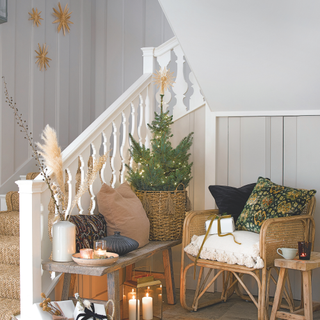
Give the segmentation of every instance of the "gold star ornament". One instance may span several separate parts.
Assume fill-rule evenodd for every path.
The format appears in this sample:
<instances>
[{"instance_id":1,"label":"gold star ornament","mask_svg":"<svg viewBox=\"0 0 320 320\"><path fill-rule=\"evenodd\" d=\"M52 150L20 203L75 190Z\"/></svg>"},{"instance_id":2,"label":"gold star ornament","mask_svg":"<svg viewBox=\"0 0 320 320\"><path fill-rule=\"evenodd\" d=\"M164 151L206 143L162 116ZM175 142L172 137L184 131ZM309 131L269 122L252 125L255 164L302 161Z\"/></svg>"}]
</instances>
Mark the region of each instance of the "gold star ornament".
<instances>
[{"instance_id":1,"label":"gold star ornament","mask_svg":"<svg viewBox=\"0 0 320 320\"><path fill-rule=\"evenodd\" d=\"M40 45L38 42L39 51L35 50L35 51L37 54L36 59L37 57L37 61L34 63L37 63L40 69L41 72L43 68L46 70L47 70L47 66L50 67L49 62L50 58L47 57L48 50L48 46L45 44L44 43L42 49Z\"/></svg>"},{"instance_id":2,"label":"gold star ornament","mask_svg":"<svg viewBox=\"0 0 320 320\"><path fill-rule=\"evenodd\" d=\"M159 70L158 69L154 75L154 80L158 87L160 86L160 95L164 95L164 91L172 86L174 82L173 79L173 72L171 72L165 67Z\"/></svg>"},{"instance_id":3,"label":"gold star ornament","mask_svg":"<svg viewBox=\"0 0 320 320\"><path fill-rule=\"evenodd\" d=\"M37 25L35 26L39 27L37 26L41 25L41 21L39 20L43 20L40 16L40 15L42 11L38 12L38 9L34 10L34 8L32 8L32 13L28 12L28 13L30 16L31 17L27 20L33 20L33 26Z\"/></svg>"},{"instance_id":4,"label":"gold star ornament","mask_svg":"<svg viewBox=\"0 0 320 320\"><path fill-rule=\"evenodd\" d=\"M61 29L63 29L63 33L65 37L65 33L66 29L69 33L70 31L70 29L69 24L73 24L74 23L70 21L70 17L72 12L68 12L69 10L68 5L67 3L63 11L60 3L61 2L58 3L59 11L54 8L53 7L54 12L53 15L58 18L52 23L59 23L57 30L58 32L59 33Z\"/></svg>"}]
</instances>

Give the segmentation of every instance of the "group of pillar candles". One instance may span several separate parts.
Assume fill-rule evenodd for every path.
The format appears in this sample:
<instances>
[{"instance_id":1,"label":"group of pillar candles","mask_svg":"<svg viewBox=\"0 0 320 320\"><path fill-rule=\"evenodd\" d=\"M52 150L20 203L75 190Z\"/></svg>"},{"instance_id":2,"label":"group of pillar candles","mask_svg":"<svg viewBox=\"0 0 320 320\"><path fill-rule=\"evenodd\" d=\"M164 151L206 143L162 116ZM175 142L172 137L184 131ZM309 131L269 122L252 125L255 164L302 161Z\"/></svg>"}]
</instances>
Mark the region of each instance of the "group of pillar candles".
<instances>
[{"instance_id":1,"label":"group of pillar candles","mask_svg":"<svg viewBox=\"0 0 320 320\"><path fill-rule=\"evenodd\" d=\"M133 291L128 294L128 310L129 320L140 320L140 300L136 298L136 293L133 288L132 290ZM145 320L151 320L154 318L153 315L153 298L149 295L148 291L143 298L142 296L142 319ZM162 293L158 294L158 298L162 301Z\"/></svg>"},{"instance_id":2,"label":"group of pillar candles","mask_svg":"<svg viewBox=\"0 0 320 320\"><path fill-rule=\"evenodd\" d=\"M107 255L107 251L106 246L107 248L106 241L104 240L97 240L95 241L94 242L94 249L84 248L86 249L80 249L80 258L85 259L105 259Z\"/></svg>"}]
</instances>

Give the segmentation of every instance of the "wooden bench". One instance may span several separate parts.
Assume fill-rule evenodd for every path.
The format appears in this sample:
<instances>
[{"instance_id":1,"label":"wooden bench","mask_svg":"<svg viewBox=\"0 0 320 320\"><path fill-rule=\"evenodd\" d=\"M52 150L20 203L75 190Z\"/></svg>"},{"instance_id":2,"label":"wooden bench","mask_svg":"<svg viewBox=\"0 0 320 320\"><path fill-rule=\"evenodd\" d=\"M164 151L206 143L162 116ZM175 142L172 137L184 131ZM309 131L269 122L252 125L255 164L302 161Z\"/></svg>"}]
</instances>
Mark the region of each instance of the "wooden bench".
<instances>
[{"instance_id":1,"label":"wooden bench","mask_svg":"<svg viewBox=\"0 0 320 320\"><path fill-rule=\"evenodd\" d=\"M164 275L157 278L165 278L166 284L167 300L168 304L176 304L175 288L172 261L172 252L171 248L181 243L181 240L174 240L172 241L150 241L149 244L141 248L119 257L118 261L112 265L103 267L88 267L79 265L74 262L60 262L46 261L42 263L43 270L65 273L63 287L62 300L65 300L69 298L69 290L74 284L74 280L72 281L72 275L78 274L96 276L101 276L107 273L108 298L113 300L115 304L115 313L114 320L120 320L120 293L119 270L126 267L126 278L129 279L132 273L132 265L139 261L150 257L159 252L162 252L164 269Z\"/></svg>"}]
</instances>

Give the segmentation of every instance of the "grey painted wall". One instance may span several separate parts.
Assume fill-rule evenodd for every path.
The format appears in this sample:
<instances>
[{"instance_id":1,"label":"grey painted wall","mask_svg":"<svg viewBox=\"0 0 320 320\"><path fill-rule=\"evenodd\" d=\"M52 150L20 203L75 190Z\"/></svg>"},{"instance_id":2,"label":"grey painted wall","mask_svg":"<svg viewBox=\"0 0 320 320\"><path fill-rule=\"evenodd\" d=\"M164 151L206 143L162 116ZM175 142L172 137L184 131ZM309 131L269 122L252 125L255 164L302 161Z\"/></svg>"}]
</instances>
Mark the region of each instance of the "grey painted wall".
<instances>
[{"instance_id":1,"label":"grey painted wall","mask_svg":"<svg viewBox=\"0 0 320 320\"><path fill-rule=\"evenodd\" d=\"M72 22L71 31L64 36L61 31L57 34L57 24L52 23L55 19L52 8L58 8L58 0L9 0L8 5L8 22L0 25L0 73L6 77L9 93L15 100L19 109L27 121L36 141L40 141L40 134L47 123L57 130L60 145L63 149L76 137L142 74L142 56L141 47L158 45L174 36L156 0L98 0L90 1L80 0L60 1L63 9L68 2ZM18 173L23 174L35 170L30 150L13 118L13 114L4 101L2 89L0 95L0 194L17 188L13 181L18 179ZM38 49L38 43L48 45L48 57L52 59L49 68L45 71L39 71L36 62L34 50ZM32 21L28 21L32 8L37 8L43 19L39 27L34 27Z\"/></svg>"}]
</instances>

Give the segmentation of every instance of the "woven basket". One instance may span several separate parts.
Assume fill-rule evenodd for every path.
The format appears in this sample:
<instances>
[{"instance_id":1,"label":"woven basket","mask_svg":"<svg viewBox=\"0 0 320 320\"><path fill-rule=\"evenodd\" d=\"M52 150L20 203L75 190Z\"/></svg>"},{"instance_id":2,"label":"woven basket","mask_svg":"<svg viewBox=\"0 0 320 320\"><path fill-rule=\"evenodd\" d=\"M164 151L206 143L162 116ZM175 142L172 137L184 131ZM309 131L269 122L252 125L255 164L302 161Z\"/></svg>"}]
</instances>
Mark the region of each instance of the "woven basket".
<instances>
[{"instance_id":1,"label":"woven basket","mask_svg":"<svg viewBox=\"0 0 320 320\"><path fill-rule=\"evenodd\" d=\"M167 191L144 191L136 190L135 193L142 203L150 222L150 234L149 239L155 241L159 241L178 240L182 238L182 232L186 209L187 194L185 190Z\"/></svg>"}]
</instances>

